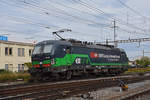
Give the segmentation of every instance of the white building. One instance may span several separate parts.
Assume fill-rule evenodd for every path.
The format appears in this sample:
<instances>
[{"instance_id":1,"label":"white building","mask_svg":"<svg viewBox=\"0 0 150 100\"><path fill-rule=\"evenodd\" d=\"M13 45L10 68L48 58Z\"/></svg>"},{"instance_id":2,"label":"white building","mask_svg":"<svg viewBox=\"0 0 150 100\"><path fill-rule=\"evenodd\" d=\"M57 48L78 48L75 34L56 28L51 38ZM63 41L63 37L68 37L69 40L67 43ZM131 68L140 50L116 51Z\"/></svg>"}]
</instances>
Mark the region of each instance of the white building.
<instances>
[{"instance_id":1,"label":"white building","mask_svg":"<svg viewBox=\"0 0 150 100\"><path fill-rule=\"evenodd\" d=\"M27 67L23 65L25 64L23 63L31 62L31 56L33 49L34 45L30 43L15 42L11 41L1 41L0 39L0 69L4 69L9 70L14 72L18 72L22 71L27 70Z\"/></svg>"}]
</instances>

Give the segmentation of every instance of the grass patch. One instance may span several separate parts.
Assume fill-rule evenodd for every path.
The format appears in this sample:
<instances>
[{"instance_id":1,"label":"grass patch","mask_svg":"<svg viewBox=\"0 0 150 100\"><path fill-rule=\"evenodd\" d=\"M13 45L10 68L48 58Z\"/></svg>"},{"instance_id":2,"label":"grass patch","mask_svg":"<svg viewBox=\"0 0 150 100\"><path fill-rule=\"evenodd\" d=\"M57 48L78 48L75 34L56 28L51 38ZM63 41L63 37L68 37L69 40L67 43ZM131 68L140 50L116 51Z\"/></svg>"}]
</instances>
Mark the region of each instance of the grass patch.
<instances>
[{"instance_id":1,"label":"grass patch","mask_svg":"<svg viewBox=\"0 0 150 100\"><path fill-rule=\"evenodd\" d=\"M127 74L137 74L150 72L150 67L145 67L147 68L130 68L124 73Z\"/></svg>"},{"instance_id":2,"label":"grass patch","mask_svg":"<svg viewBox=\"0 0 150 100\"><path fill-rule=\"evenodd\" d=\"M17 79L20 79L24 81L28 81L30 78L30 74L28 73L16 73L5 71L3 72L1 72L0 75L0 82L14 82L19 80Z\"/></svg>"}]
</instances>

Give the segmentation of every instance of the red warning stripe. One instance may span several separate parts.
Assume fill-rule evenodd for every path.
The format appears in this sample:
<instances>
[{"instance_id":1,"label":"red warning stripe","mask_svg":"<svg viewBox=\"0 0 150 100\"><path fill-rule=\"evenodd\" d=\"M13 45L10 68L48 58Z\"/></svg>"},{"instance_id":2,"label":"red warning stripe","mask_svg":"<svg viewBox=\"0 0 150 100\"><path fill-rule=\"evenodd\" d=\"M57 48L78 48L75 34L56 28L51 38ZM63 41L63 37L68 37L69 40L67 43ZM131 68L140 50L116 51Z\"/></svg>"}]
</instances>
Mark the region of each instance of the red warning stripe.
<instances>
[{"instance_id":1,"label":"red warning stripe","mask_svg":"<svg viewBox=\"0 0 150 100\"><path fill-rule=\"evenodd\" d=\"M38 64L37 65L33 65L33 67L38 68L41 66Z\"/></svg>"},{"instance_id":2,"label":"red warning stripe","mask_svg":"<svg viewBox=\"0 0 150 100\"><path fill-rule=\"evenodd\" d=\"M52 64L43 64L43 67L48 67Z\"/></svg>"}]
</instances>

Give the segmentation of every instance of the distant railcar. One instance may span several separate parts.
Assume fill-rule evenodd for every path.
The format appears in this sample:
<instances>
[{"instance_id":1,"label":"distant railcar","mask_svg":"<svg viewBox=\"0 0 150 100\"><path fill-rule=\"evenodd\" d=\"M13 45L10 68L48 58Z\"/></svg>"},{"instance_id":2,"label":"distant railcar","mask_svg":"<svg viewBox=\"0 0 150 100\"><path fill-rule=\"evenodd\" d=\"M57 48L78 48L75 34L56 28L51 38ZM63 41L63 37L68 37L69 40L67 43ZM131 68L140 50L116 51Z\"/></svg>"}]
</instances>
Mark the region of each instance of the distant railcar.
<instances>
[{"instance_id":1,"label":"distant railcar","mask_svg":"<svg viewBox=\"0 0 150 100\"><path fill-rule=\"evenodd\" d=\"M103 74L118 74L124 72L128 66L128 59L124 50L122 49L112 47L114 46L106 45L96 44L78 41L72 40L48 40L36 44L32 55L32 63L33 67L30 70L31 75L36 78L43 79L49 79L53 77L71 79L71 76L81 74L79 75L90 74L100 75Z\"/></svg>"}]
</instances>

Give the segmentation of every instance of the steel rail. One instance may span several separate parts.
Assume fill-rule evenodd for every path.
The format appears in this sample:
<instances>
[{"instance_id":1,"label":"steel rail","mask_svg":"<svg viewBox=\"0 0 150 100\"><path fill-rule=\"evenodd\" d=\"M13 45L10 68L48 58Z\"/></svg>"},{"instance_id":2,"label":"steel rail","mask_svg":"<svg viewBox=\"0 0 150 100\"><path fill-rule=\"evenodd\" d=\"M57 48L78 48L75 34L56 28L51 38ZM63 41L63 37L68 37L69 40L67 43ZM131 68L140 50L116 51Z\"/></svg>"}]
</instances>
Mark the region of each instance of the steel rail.
<instances>
[{"instance_id":1,"label":"steel rail","mask_svg":"<svg viewBox=\"0 0 150 100\"><path fill-rule=\"evenodd\" d=\"M133 89L123 92L111 97L106 98L103 100L133 100L139 97L141 97L145 95L150 93L150 83L148 84L144 84L146 85L138 87L134 89Z\"/></svg>"},{"instance_id":2,"label":"steel rail","mask_svg":"<svg viewBox=\"0 0 150 100\"><path fill-rule=\"evenodd\" d=\"M0 92L0 96L1 96L0 100L9 100L24 99L29 98L36 99L40 98L39 100L43 98L45 99L47 98L51 98L51 100L54 100L58 98L64 98L73 95L85 92L91 91L95 91L95 90L107 87L118 86L118 79L120 79L128 83L133 83L149 79L149 76L135 76L137 77L129 76L122 76L118 77L114 77L102 78L86 80L78 81L74 81L62 82L54 84L35 85L31 86L21 87L12 89L8 89L2 90ZM64 91L68 91L67 93ZM64 95L65 94L67 95Z\"/></svg>"}]
</instances>

